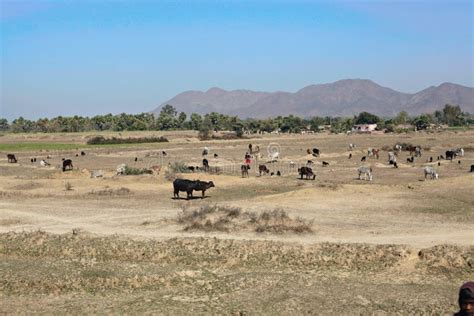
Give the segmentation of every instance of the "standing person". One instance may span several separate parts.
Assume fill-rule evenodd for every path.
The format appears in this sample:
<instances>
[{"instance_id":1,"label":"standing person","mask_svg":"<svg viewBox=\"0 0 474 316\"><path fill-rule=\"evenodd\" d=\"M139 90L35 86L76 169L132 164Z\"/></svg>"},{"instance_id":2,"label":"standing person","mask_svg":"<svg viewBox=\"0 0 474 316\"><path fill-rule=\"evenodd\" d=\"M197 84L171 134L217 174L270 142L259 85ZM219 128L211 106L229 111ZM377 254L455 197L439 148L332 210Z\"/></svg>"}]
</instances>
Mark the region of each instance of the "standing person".
<instances>
[{"instance_id":1,"label":"standing person","mask_svg":"<svg viewBox=\"0 0 474 316\"><path fill-rule=\"evenodd\" d=\"M245 163L246 165L250 165L251 163L251 156L248 151L247 153L246 151L245 158Z\"/></svg>"},{"instance_id":2,"label":"standing person","mask_svg":"<svg viewBox=\"0 0 474 316\"><path fill-rule=\"evenodd\" d=\"M459 297L458 301L460 309L460 311L459 312L454 314L454 316L474 316L474 282L470 281L472 282L467 282L462 285L459 291Z\"/></svg>"},{"instance_id":3,"label":"standing person","mask_svg":"<svg viewBox=\"0 0 474 316\"><path fill-rule=\"evenodd\" d=\"M249 144L248 146L250 154L254 153L253 152L253 149L252 144Z\"/></svg>"}]
</instances>

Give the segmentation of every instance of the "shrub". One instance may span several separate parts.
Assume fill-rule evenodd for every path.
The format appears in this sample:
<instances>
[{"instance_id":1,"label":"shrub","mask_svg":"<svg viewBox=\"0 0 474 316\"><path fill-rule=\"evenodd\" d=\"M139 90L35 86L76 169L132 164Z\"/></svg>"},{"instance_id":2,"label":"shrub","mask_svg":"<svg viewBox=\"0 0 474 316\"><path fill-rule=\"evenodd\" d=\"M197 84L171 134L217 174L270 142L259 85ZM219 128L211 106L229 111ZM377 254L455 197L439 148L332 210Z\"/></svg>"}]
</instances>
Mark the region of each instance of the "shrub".
<instances>
[{"instance_id":1,"label":"shrub","mask_svg":"<svg viewBox=\"0 0 474 316\"><path fill-rule=\"evenodd\" d=\"M143 168L139 168L131 167L127 165L128 166L125 166L124 174L127 175L135 175L148 174L152 174L152 171L148 169Z\"/></svg>"},{"instance_id":2,"label":"shrub","mask_svg":"<svg viewBox=\"0 0 474 316\"><path fill-rule=\"evenodd\" d=\"M102 136L95 136L88 140L87 143L89 145L96 145L117 144L121 144L144 143L151 143L168 142L168 139L162 136L160 137L149 137L127 138L118 138L114 137L110 138L106 138Z\"/></svg>"},{"instance_id":3,"label":"shrub","mask_svg":"<svg viewBox=\"0 0 474 316\"><path fill-rule=\"evenodd\" d=\"M170 171L174 172L175 173L186 173L191 172L188 168L188 167L185 163L181 161L176 161L178 162L173 162L169 167Z\"/></svg>"}]
</instances>

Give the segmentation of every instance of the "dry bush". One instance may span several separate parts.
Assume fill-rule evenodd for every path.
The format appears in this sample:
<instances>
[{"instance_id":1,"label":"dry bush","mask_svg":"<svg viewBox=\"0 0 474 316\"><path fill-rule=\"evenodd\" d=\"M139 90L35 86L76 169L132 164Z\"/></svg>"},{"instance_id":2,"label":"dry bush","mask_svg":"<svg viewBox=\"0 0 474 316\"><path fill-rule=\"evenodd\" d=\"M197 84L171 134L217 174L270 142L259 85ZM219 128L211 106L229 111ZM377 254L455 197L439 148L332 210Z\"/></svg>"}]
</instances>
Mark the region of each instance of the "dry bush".
<instances>
[{"instance_id":1,"label":"dry bush","mask_svg":"<svg viewBox=\"0 0 474 316\"><path fill-rule=\"evenodd\" d=\"M187 173L191 172L188 168L188 167L184 162L180 161L176 161L176 162L171 163L169 167L169 170L175 173Z\"/></svg>"},{"instance_id":2,"label":"dry bush","mask_svg":"<svg viewBox=\"0 0 474 316\"><path fill-rule=\"evenodd\" d=\"M212 205L205 205L195 209L183 208L176 219L178 223L184 225L184 230L187 231L199 230L209 232L214 231L225 232L242 230L246 231L250 230L259 233L269 232L270 233L311 233L313 221L308 221L301 218L291 218L286 211L279 209L264 211L260 213L244 211L240 208L236 207Z\"/></svg>"},{"instance_id":3,"label":"dry bush","mask_svg":"<svg viewBox=\"0 0 474 316\"><path fill-rule=\"evenodd\" d=\"M89 195L106 196L121 196L128 195L132 194L132 192L129 188L123 187L122 187L115 189L111 188L107 185L104 189L100 190L94 190L88 193Z\"/></svg>"}]
</instances>

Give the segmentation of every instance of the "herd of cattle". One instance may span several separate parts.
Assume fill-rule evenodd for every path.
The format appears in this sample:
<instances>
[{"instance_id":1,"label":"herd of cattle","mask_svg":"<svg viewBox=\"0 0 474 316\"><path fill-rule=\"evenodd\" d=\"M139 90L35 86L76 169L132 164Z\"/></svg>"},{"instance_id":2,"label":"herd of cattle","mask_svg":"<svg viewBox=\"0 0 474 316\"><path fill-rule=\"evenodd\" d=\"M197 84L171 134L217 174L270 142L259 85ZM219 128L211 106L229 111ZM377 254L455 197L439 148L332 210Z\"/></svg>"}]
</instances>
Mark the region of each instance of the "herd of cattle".
<instances>
[{"instance_id":1,"label":"herd of cattle","mask_svg":"<svg viewBox=\"0 0 474 316\"><path fill-rule=\"evenodd\" d=\"M205 196L205 191L215 186L212 181L208 182L197 180L176 179L173 183L174 193L174 198L179 198L179 192L186 192L188 199L193 197L192 191L201 191L203 199ZM404 147L398 144L388 151L388 164L398 169L397 158L402 150L409 151L409 157L406 158L408 163L413 163L422 156L422 146L408 146ZM241 165L241 173L242 177L249 177L250 164L251 158L260 158L260 150L257 145L255 150L250 143L249 150L245 156L245 163ZM314 161L308 160L305 166L297 168L300 179L315 180L316 176L313 171ZM464 148L457 148L445 151L445 156L441 155L436 157L439 167L441 164L441 160L452 160L458 157L464 157ZM363 165L357 169L359 181L363 179L369 181L373 181L373 171L371 167ZM192 172L199 171L209 172L211 167L207 158L203 158L202 163L202 167L198 166L188 166L187 169ZM437 172L432 166L427 166L423 168L424 178L436 179L440 178ZM258 171L259 176L267 174L281 176L281 171L271 172L267 165L263 164L258 164ZM368 157L379 159L380 150L376 148L368 148L366 156L362 156L361 162L365 162ZM72 159L62 158L62 172L73 170L73 164ZM307 149L307 153L315 157L320 157L321 151L317 148ZM14 154L7 154L8 163L16 163L19 161ZM127 164L122 164L117 167L117 175L123 175ZM159 173L161 166L152 166L149 173ZM273 153L272 157L269 156L269 163L275 162L280 156ZM348 159L353 159L352 150L357 146L354 144L349 144L350 151ZM44 167L51 165L45 159L42 159L39 164ZM206 146L202 153L202 156L208 156L209 150ZM290 168L295 168L296 164L291 160L289 163ZM425 162L434 163L434 158L430 157ZM85 151L81 151L76 157L86 155ZM330 163L322 160L322 166L325 167ZM37 158L30 158L31 163L36 163ZM470 165L470 172L474 172L474 165ZM218 159L218 154L214 152L214 158ZM162 156L167 154L163 151ZM462 162L458 160L459 165ZM135 162L139 159L136 157Z\"/></svg>"}]
</instances>

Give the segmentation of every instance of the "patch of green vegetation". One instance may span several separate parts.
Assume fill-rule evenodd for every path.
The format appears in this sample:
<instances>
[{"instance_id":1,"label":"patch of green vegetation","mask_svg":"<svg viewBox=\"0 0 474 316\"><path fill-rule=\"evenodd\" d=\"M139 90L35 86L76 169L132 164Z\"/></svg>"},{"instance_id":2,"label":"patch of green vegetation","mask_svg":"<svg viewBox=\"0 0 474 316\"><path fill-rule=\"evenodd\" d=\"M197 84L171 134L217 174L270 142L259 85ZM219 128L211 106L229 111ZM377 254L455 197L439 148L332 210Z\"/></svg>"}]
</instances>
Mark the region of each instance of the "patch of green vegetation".
<instances>
[{"instance_id":1,"label":"patch of green vegetation","mask_svg":"<svg viewBox=\"0 0 474 316\"><path fill-rule=\"evenodd\" d=\"M97 148L110 147L115 148L126 147L143 146L143 144L137 143L115 144L91 145L84 144L66 143L56 143L36 142L34 143L27 142L23 143L8 143L0 144L0 151L8 152L27 151L35 151L66 150L72 150L92 148ZM160 143L147 143L147 145L157 145Z\"/></svg>"},{"instance_id":2,"label":"patch of green vegetation","mask_svg":"<svg viewBox=\"0 0 474 316\"><path fill-rule=\"evenodd\" d=\"M140 137L118 138L114 137L110 138L106 138L102 136L97 136L88 140L87 143L89 145L101 145L120 144L153 143L168 142L168 139L162 136L160 137Z\"/></svg>"},{"instance_id":3,"label":"patch of green vegetation","mask_svg":"<svg viewBox=\"0 0 474 316\"><path fill-rule=\"evenodd\" d=\"M91 147L83 144L65 143L42 143L44 142L30 143L26 142L24 143L8 143L0 144L0 151L18 151L33 150L37 151L42 150L68 150Z\"/></svg>"}]
</instances>

